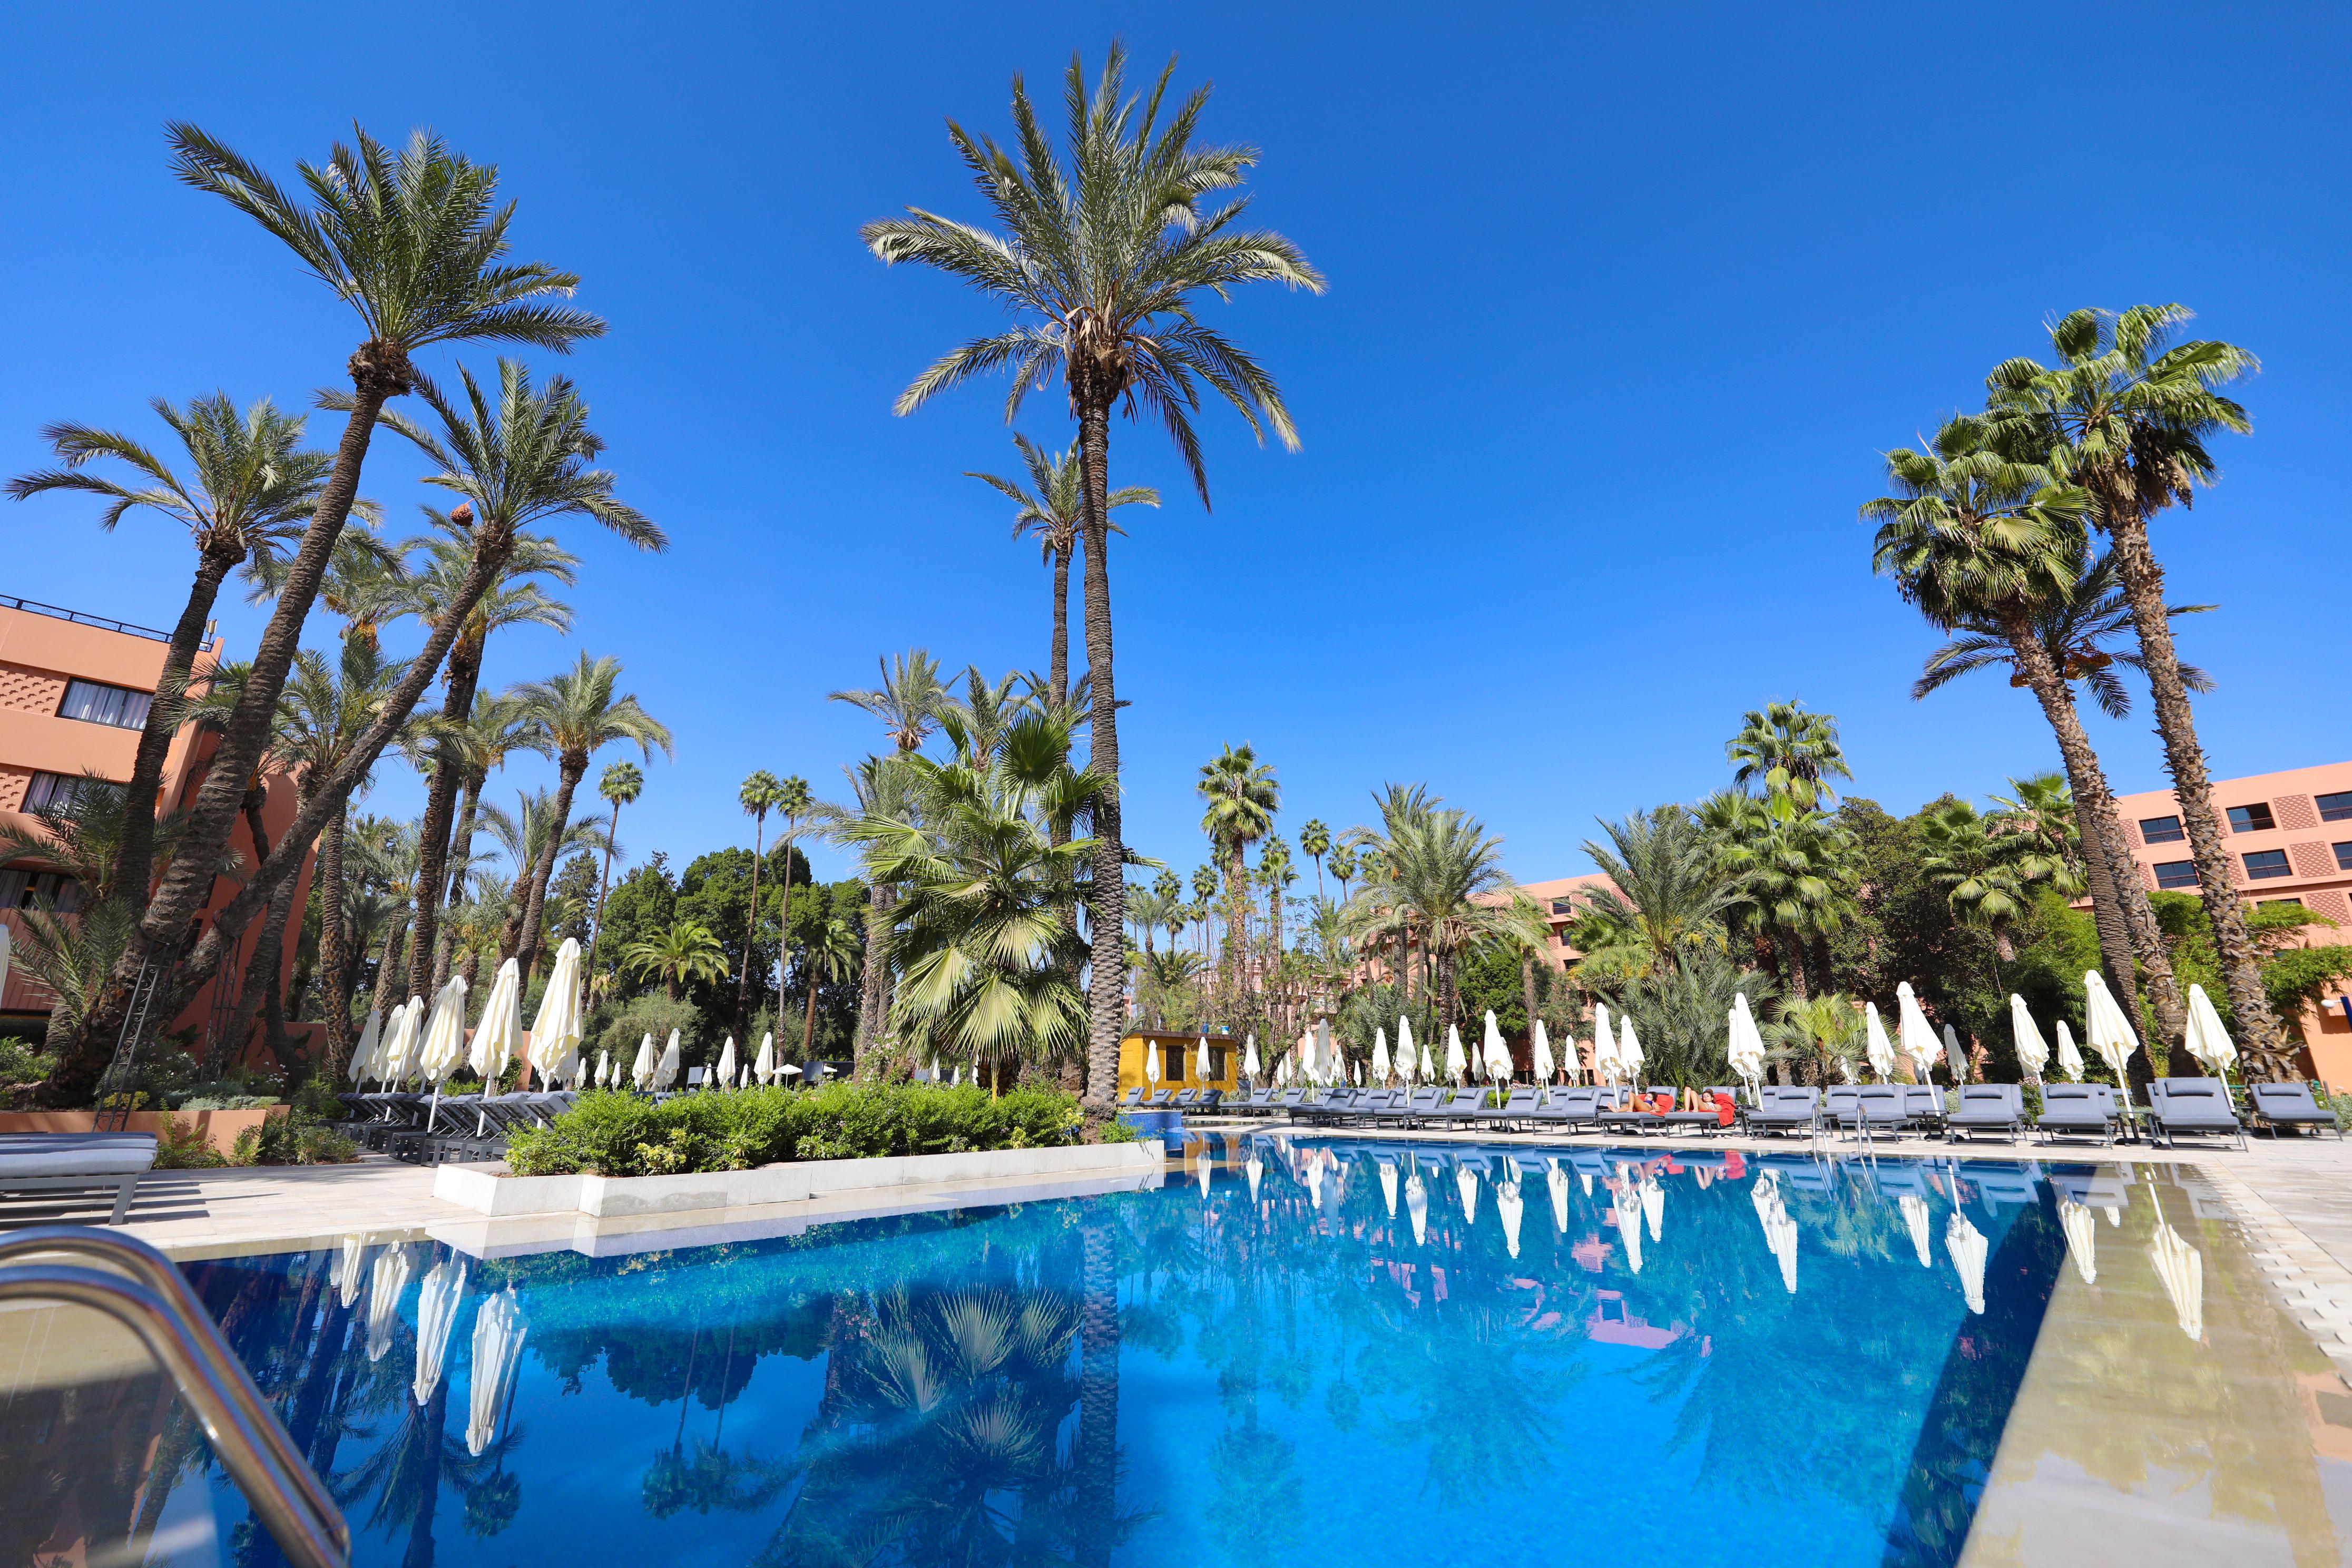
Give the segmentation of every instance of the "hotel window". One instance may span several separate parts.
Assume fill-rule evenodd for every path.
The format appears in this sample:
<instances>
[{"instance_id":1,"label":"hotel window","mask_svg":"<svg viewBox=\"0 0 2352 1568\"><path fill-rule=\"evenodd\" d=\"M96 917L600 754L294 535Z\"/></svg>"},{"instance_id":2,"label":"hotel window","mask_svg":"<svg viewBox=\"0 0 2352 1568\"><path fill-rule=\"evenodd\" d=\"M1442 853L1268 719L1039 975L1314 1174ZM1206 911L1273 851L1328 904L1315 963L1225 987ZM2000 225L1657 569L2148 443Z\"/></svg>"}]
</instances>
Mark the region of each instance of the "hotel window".
<instances>
[{"instance_id":1,"label":"hotel window","mask_svg":"<svg viewBox=\"0 0 2352 1568\"><path fill-rule=\"evenodd\" d=\"M2352 842L2339 842L2331 846L2339 869L2352 870Z\"/></svg>"},{"instance_id":2,"label":"hotel window","mask_svg":"<svg viewBox=\"0 0 2352 1568\"><path fill-rule=\"evenodd\" d=\"M2249 879L2271 879L2293 875L2286 853L2283 848L2248 852L2242 857Z\"/></svg>"},{"instance_id":3,"label":"hotel window","mask_svg":"<svg viewBox=\"0 0 2352 1568\"><path fill-rule=\"evenodd\" d=\"M1553 915L1573 917L1575 911L1571 901L1566 898L1555 898L1550 900L1550 911ZM2352 802L2352 795L2347 795L2345 799ZM2352 810L2347 810L2347 815L2352 816Z\"/></svg>"},{"instance_id":4,"label":"hotel window","mask_svg":"<svg viewBox=\"0 0 2352 1568\"><path fill-rule=\"evenodd\" d=\"M2257 804L2249 805L2226 808L2232 833L2244 833L2273 830L2275 824L2271 809L2267 804Z\"/></svg>"},{"instance_id":5,"label":"hotel window","mask_svg":"<svg viewBox=\"0 0 2352 1568\"><path fill-rule=\"evenodd\" d=\"M52 773L37 772L32 774L26 792L22 810L28 814L62 810L67 806L83 779Z\"/></svg>"},{"instance_id":6,"label":"hotel window","mask_svg":"<svg viewBox=\"0 0 2352 1568\"><path fill-rule=\"evenodd\" d=\"M2182 889L2198 887L2199 883L2194 862L2185 861L2158 863L2154 868L2158 889Z\"/></svg>"},{"instance_id":7,"label":"hotel window","mask_svg":"<svg viewBox=\"0 0 2352 1568\"><path fill-rule=\"evenodd\" d=\"M2317 795L2316 803L2322 821L2342 821L2352 820L2352 792Z\"/></svg>"},{"instance_id":8,"label":"hotel window","mask_svg":"<svg viewBox=\"0 0 2352 1568\"><path fill-rule=\"evenodd\" d=\"M48 907L60 913L71 913L79 908L79 882L72 877L61 873L39 871L27 868L0 869L0 909L12 910Z\"/></svg>"},{"instance_id":9,"label":"hotel window","mask_svg":"<svg viewBox=\"0 0 2352 1568\"><path fill-rule=\"evenodd\" d=\"M2141 819L2140 825L2144 842L2150 844L2181 842L2185 837L2178 816Z\"/></svg>"},{"instance_id":10,"label":"hotel window","mask_svg":"<svg viewBox=\"0 0 2352 1568\"><path fill-rule=\"evenodd\" d=\"M61 717L131 730L143 729L152 697L149 693L72 679L68 683L59 713Z\"/></svg>"}]
</instances>

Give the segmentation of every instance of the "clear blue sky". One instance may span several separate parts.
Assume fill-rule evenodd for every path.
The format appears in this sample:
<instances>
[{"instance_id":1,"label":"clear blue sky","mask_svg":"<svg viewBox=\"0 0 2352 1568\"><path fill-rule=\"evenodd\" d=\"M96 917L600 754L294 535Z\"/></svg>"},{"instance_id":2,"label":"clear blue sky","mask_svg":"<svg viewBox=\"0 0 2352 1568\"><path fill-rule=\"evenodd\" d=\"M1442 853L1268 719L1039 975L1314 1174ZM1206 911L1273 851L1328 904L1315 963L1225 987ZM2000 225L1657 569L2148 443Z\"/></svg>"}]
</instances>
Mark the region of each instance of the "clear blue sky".
<instances>
[{"instance_id":1,"label":"clear blue sky","mask_svg":"<svg viewBox=\"0 0 2352 1568\"><path fill-rule=\"evenodd\" d=\"M1204 515L1154 432L1115 430L1115 479L1169 490L1113 557L1130 838L1183 868L1202 859L1192 772L1224 742L1250 741L1281 771L1286 835L1309 816L1358 821L1381 780L1422 780L1502 832L1522 879L1580 871L1595 817L1713 789L1742 709L1792 695L1839 715L1860 790L1904 811L1948 788L1979 795L2057 760L2029 700L1990 677L1914 705L1906 689L1932 637L1871 574L1855 504L1878 491L1877 454L1975 397L1991 363L2045 348L2038 323L2068 307L2179 300L2266 366L2243 392L2257 434L2221 443L2224 483L2158 530L2177 598L2221 602L2180 640L2221 682L2199 716L2218 773L2252 773L2345 756L2346 281L2347 12L2341 6L1577 7L1137 6L524 7L16 9L1 26L0 471L40 462L37 426L62 417L157 432L143 400L222 389L295 404L341 376L353 320L245 219L168 179L161 123L189 117L280 172L361 122L385 138L427 123L503 172L520 254L577 269L612 335L572 358L625 495L669 528L676 549L648 559L584 531L575 637L523 631L493 649L491 681L542 676L582 647L623 658L629 684L678 735L623 836L677 861L749 832L732 796L750 769L803 773L824 794L877 732L824 693L870 680L877 654L917 645L993 672L1045 662L1047 579L997 500L961 473L1013 462L993 386L894 419L891 397L933 354L996 319L948 281L871 260L856 226L911 202L979 216L942 133L943 116L1001 133L1012 73L1049 92L1070 53L1122 35L1146 68L1181 52L1180 82L1215 82L1207 133L1262 146L1258 215L1298 240L1333 285L1320 300L1265 289L1213 313L1283 379L1307 449L1259 451L1234 417L1206 416L1216 510ZM87 503L54 497L6 509L5 591L164 626L184 598L190 552L161 521L100 535ZM2162 784L2143 701L2134 720L2096 729L2118 788ZM364 483L405 529L419 494L413 461L383 441ZM389 765L371 809L414 811L415 781ZM1027 430L1066 440L1058 398L1033 398ZM260 621L240 605L224 616L233 649L249 651Z\"/></svg>"}]
</instances>

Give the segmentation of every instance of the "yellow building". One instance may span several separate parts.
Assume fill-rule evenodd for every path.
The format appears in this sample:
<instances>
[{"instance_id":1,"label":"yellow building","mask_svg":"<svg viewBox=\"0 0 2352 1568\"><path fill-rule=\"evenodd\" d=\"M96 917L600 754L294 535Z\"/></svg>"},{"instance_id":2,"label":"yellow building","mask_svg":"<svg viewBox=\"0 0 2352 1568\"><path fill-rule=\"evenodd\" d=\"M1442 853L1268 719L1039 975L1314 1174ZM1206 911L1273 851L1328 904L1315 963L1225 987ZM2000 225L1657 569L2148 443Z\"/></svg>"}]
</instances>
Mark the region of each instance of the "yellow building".
<instances>
[{"instance_id":1,"label":"yellow building","mask_svg":"<svg viewBox=\"0 0 2352 1568\"><path fill-rule=\"evenodd\" d=\"M1197 1072L1200 1035L1131 1030L1121 1041L1118 1068L1118 1089L1122 1098L1129 1089L1139 1088L1171 1089L1215 1088L1231 1095L1237 1088L1241 1052L1236 1043L1220 1036L1206 1037L1211 1072L1205 1079ZM1146 1051L1158 1053L1159 1077L1155 1085L1145 1075Z\"/></svg>"}]
</instances>

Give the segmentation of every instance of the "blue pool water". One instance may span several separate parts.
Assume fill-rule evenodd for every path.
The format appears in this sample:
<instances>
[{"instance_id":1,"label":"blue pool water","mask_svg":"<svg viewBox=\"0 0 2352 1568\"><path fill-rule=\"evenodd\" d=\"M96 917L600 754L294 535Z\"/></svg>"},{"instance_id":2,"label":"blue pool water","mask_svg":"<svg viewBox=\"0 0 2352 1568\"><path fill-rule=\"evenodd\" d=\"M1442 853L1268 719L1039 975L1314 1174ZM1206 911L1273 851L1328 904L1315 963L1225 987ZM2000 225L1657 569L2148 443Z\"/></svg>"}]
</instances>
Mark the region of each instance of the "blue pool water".
<instances>
[{"instance_id":1,"label":"blue pool water","mask_svg":"<svg viewBox=\"0 0 2352 1568\"><path fill-rule=\"evenodd\" d=\"M1844 1162L1706 1152L1435 1148L1259 1137L1196 1141L1181 1178L1157 1191L841 1224L780 1239L593 1260L571 1251L483 1261L427 1243L343 1250L191 1264L190 1278L348 1512L359 1564L1076 1564L1535 1563L1945 1564L1956 1560L2064 1249L2042 1168L2007 1162ZM174 1522L183 1562L275 1563L236 1494L166 1422L148 1514Z\"/></svg>"}]
</instances>

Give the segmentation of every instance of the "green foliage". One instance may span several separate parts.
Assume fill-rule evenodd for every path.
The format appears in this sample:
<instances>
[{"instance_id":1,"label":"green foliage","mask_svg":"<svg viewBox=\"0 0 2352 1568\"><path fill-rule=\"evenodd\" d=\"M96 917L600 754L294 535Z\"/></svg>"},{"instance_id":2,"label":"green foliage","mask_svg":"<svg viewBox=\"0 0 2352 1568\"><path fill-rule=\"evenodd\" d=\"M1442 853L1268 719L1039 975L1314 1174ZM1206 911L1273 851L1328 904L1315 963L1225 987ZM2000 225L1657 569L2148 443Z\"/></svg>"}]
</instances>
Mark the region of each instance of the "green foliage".
<instances>
[{"instance_id":1,"label":"green foliage","mask_svg":"<svg viewBox=\"0 0 2352 1568\"><path fill-rule=\"evenodd\" d=\"M1137 1125L1121 1116L1111 1120L1102 1127L1098 1140L1105 1143L1124 1143L1142 1141L1144 1134Z\"/></svg>"},{"instance_id":2,"label":"green foliage","mask_svg":"<svg viewBox=\"0 0 2352 1568\"><path fill-rule=\"evenodd\" d=\"M593 1019L588 1037L593 1047L609 1052L625 1073L633 1063L645 1037L651 1035L656 1052L663 1049L673 1028L680 1033L681 1068L715 1061L722 1037L707 1033L701 1015L689 1001L670 999L657 992L630 999L599 1026Z\"/></svg>"},{"instance_id":3,"label":"green foliage","mask_svg":"<svg viewBox=\"0 0 2352 1568\"><path fill-rule=\"evenodd\" d=\"M2335 922L2295 901L2281 900L2247 907L2245 918L2267 996L2274 1015L2293 1027L2335 982L2352 976L2352 947L2337 945L2294 946L2301 932L2313 925L2334 928ZM2199 898L2173 890L2159 890L2149 895L2158 924L2172 951L2177 975L2184 993L2191 982L2202 985L2232 1035L2238 1027L2215 953L2210 921Z\"/></svg>"},{"instance_id":4,"label":"green foliage","mask_svg":"<svg viewBox=\"0 0 2352 1568\"><path fill-rule=\"evenodd\" d=\"M229 1163L210 1142L206 1133L194 1124L167 1113L159 1118L155 1169L215 1168Z\"/></svg>"},{"instance_id":5,"label":"green foliage","mask_svg":"<svg viewBox=\"0 0 2352 1568\"><path fill-rule=\"evenodd\" d=\"M612 1176L740 1169L789 1161L872 1157L1064 1145L1076 1142L1082 1121L1075 1099L1057 1091L1024 1088L993 1098L978 1087L940 1088L926 1084L886 1085L836 1082L814 1089L761 1089L724 1094L679 1094L657 1103L634 1095L591 1093L548 1127L519 1134L509 1146L508 1165L519 1176L583 1171Z\"/></svg>"},{"instance_id":6,"label":"green foliage","mask_svg":"<svg viewBox=\"0 0 2352 1568\"><path fill-rule=\"evenodd\" d=\"M346 1163L357 1158L357 1145L314 1118L290 1111L285 1115L272 1115L257 1126L246 1129L236 1136L227 1163L239 1166Z\"/></svg>"},{"instance_id":7,"label":"green foliage","mask_svg":"<svg viewBox=\"0 0 2352 1568\"><path fill-rule=\"evenodd\" d=\"M56 1058L37 1050L19 1037L0 1038L0 1090L44 1081L55 1064Z\"/></svg>"}]
</instances>

